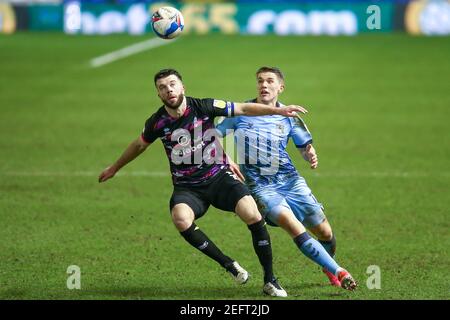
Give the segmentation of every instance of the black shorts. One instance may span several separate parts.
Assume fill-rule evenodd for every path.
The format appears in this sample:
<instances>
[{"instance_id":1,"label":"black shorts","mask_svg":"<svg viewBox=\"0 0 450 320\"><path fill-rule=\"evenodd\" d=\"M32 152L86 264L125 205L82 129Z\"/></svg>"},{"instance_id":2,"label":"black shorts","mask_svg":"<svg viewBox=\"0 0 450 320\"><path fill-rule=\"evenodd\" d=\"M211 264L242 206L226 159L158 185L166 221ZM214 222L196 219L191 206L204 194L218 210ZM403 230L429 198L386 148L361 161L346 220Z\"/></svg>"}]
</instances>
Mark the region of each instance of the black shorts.
<instances>
[{"instance_id":1,"label":"black shorts","mask_svg":"<svg viewBox=\"0 0 450 320\"><path fill-rule=\"evenodd\" d=\"M216 175L215 177L211 178L211 182L201 186L191 186L187 187L183 186L174 186L174 190L170 202L170 210L172 210L174 206L180 203L185 203L193 210L196 219L204 215L210 205L222 210L234 212L238 201L245 196L250 195L248 188L241 182L237 178L230 170L226 169Z\"/></svg>"}]
</instances>

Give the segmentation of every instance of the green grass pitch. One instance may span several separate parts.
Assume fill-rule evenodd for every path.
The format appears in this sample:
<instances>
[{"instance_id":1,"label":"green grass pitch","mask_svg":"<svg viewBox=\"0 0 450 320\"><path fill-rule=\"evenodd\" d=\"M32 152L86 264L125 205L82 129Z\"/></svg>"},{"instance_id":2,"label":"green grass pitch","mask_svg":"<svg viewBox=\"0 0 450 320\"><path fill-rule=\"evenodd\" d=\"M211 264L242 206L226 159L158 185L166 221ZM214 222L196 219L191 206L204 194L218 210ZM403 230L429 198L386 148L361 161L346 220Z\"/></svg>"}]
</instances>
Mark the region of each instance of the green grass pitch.
<instances>
[{"instance_id":1,"label":"green grass pitch","mask_svg":"<svg viewBox=\"0 0 450 320\"><path fill-rule=\"evenodd\" d=\"M352 293L328 286L325 277L314 264L301 255L287 234L276 228L269 228L273 242L274 268L290 299L449 299L450 197L450 151L448 122L450 118L450 43L446 37L412 37L400 34L347 37L301 37L183 36L173 44L141 53L96 69L89 68L88 60L148 38L121 36L95 37L36 33L21 33L11 36L0 36L0 269L0 299L266 299L262 294L262 272L252 248L250 233L234 214L212 209L197 223L217 244L251 273L251 281L239 288L219 266L185 243L169 220L168 203L172 190L167 161L160 142L154 144L138 159L123 169L122 174L104 184L97 184L97 174L117 158L130 141L139 135L145 120L160 104L153 85L153 74L163 67L174 67L183 74L188 95L240 101L254 97L256 90L254 72L262 65L277 65L286 73L286 90L281 97L283 102L303 105L311 111L304 118L313 134L319 157L319 168L314 171L289 147L297 167L324 206L338 241L337 261L354 274L360 289ZM67 290L67 270L71 264L81 267L81 290ZM367 289L369 265L378 265L381 271L381 289Z\"/></svg>"}]
</instances>

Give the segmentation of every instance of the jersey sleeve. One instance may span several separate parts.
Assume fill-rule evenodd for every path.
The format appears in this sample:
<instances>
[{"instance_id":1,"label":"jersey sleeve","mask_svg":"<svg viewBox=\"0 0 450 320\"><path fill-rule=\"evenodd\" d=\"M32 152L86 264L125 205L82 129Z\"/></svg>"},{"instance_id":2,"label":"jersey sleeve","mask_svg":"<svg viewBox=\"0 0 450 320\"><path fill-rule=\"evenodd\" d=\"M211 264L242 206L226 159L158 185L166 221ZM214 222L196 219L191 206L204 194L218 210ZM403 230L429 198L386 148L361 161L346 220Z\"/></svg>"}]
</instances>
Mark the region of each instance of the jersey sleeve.
<instances>
[{"instance_id":1,"label":"jersey sleeve","mask_svg":"<svg viewBox=\"0 0 450 320\"><path fill-rule=\"evenodd\" d=\"M222 135L220 136L226 136L229 132L229 130L234 130L237 118L233 117L234 118L223 118L221 122L220 120L216 126L217 131Z\"/></svg>"},{"instance_id":2,"label":"jersey sleeve","mask_svg":"<svg viewBox=\"0 0 450 320\"><path fill-rule=\"evenodd\" d=\"M292 139L294 143L297 148L304 148L309 144L313 143L312 136L305 123L301 118L297 117L295 118L290 118L291 124L291 130L289 135Z\"/></svg>"},{"instance_id":3,"label":"jersey sleeve","mask_svg":"<svg viewBox=\"0 0 450 320\"><path fill-rule=\"evenodd\" d=\"M234 115L234 102L231 102L222 100L207 98L205 99L201 99L200 102L200 106L202 109L202 111L212 118L219 117L219 116L228 117L233 117Z\"/></svg>"},{"instance_id":4,"label":"jersey sleeve","mask_svg":"<svg viewBox=\"0 0 450 320\"><path fill-rule=\"evenodd\" d=\"M152 143L158 138L158 135L155 129L156 122L156 118L154 115L148 119L145 123L141 136L142 140L146 142L151 144Z\"/></svg>"}]
</instances>

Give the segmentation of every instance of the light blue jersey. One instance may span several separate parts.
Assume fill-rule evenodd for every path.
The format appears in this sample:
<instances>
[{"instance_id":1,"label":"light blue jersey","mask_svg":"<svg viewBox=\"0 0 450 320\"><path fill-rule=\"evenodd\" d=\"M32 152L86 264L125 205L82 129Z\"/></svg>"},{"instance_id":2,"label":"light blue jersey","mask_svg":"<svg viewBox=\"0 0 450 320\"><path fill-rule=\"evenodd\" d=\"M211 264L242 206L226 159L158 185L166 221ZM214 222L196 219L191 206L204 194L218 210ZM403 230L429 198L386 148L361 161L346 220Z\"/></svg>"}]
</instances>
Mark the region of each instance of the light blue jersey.
<instances>
[{"instance_id":1,"label":"light blue jersey","mask_svg":"<svg viewBox=\"0 0 450 320\"><path fill-rule=\"evenodd\" d=\"M298 174L286 150L289 138L292 139L297 148L304 148L308 144L312 143L312 137L303 121L298 118L292 118L276 115L270 116L260 116L256 117L242 116L227 118L216 126L217 130L224 136L230 133L234 133L235 141L237 145L239 162L242 164L241 168L250 187L257 186L262 187L266 185L284 181L294 175Z\"/></svg>"},{"instance_id":2,"label":"light blue jersey","mask_svg":"<svg viewBox=\"0 0 450 320\"><path fill-rule=\"evenodd\" d=\"M225 119L216 126L217 130L224 136L230 133L234 134L241 170L246 178L246 182L262 213L274 224L281 208L285 207L291 210L305 226L312 227L322 222L324 218L321 204L314 198L303 177L299 175L286 150L290 137L297 148L303 148L312 143L312 136L301 118L289 118L277 115L253 117L247 116L240 116Z\"/></svg>"}]
</instances>

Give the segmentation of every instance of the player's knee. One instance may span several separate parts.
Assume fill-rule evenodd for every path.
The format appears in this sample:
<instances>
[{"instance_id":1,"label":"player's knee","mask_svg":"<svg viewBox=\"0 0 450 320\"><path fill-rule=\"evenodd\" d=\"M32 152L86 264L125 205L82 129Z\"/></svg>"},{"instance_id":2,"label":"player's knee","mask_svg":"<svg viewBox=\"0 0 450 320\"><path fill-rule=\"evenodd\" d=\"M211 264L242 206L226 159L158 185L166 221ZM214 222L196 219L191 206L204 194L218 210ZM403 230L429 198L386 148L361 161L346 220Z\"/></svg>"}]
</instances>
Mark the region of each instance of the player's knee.
<instances>
[{"instance_id":1,"label":"player's knee","mask_svg":"<svg viewBox=\"0 0 450 320\"><path fill-rule=\"evenodd\" d=\"M331 227L328 224L327 226L323 226L323 227L318 229L318 234L316 235L320 240L329 241L332 239L333 235Z\"/></svg>"},{"instance_id":2,"label":"player's knee","mask_svg":"<svg viewBox=\"0 0 450 320\"><path fill-rule=\"evenodd\" d=\"M256 212L250 212L246 215L240 216L243 221L248 225L256 223L264 219L257 209Z\"/></svg>"},{"instance_id":3,"label":"player's knee","mask_svg":"<svg viewBox=\"0 0 450 320\"><path fill-rule=\"evenodd\" d=\"M247 225L253 224L258 222L262 220L263 220L263 218L259 212L258 213L253 215L247 219L245 221Z\"/></svg>"},{"instance_id":4,"label":"player's knee","mask_svg":"<svg viewBox=\"0 0 450 320\"><path fill-rule=\"evenodd\" d=\"M180 205L176 205L172 210L171 214L173 223L179 232L184 231L189 228L192 224L194 220L194 216L193 212L190 212L189 208L186 206Z\"/></svg>"},{"instance_id":5,"label":"player's knee","mask_svg":"<svg viewBox=\"0 0 450 320\"><path fill-rule=\"evenodd\" d=\"M261 215L253 198L254 197L248 196L244 196L246 197L241 198L237 204L236 207L235 211L236 213L245 223L249 225L258 222L263 219Z\"/></svg>"},{"instance_id":6,"label":"player's knee","mask_svg":"<svg viewBox=\"0 0 450 320\"><path fill-rule=\"evenodd\" d=\"M328 241L332 240L333 236L332 228L331 227L327 219L325 218L322 222L313 227L308 228L319 240L324 241Z\"/></svg>"}]
</instances>

